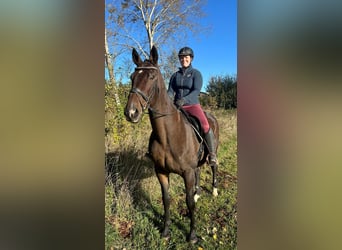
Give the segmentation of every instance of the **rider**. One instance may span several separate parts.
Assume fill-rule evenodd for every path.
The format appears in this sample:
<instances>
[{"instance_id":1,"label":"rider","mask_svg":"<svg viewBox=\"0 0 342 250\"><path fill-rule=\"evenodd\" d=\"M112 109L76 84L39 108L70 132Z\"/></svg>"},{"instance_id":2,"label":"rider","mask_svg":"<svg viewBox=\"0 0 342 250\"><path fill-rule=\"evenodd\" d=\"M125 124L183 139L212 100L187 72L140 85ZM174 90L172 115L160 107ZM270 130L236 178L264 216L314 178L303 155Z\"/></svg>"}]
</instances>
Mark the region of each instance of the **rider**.
<instances>
[{"instance_id":1,"label":"rider","mask_svg":"<svg viewBox=\"0 0 342 250\"><path fill-rule=\"evenodd\" d=\"M215 140L213 132L209 125L207 118L205 115L199 102L199 94L203 84L202 80L202 76L200 72L196 69L192 67L191 63L194 57L194 53L192 49L188 47L182 47L179 52L178 55L181 66L181 68L171 76L168 89L168 95L173 99L176 106L181 107L187 112L192 115L198 118L205 134L205 139L208 147L209 153L209 160L210 164L214 164L217 162L215 150Z\"/></svg>"}]
</instances>

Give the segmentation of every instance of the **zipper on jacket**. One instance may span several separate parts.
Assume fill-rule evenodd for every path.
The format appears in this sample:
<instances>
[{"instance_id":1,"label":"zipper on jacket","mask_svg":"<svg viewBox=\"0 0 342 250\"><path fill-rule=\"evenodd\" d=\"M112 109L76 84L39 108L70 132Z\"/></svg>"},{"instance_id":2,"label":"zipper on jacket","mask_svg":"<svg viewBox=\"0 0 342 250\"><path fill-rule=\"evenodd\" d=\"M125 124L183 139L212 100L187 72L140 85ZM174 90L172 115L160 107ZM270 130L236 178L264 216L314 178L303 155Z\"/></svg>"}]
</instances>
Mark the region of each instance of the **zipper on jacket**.
<instances>
[{"instance_id":1,"label":"zipper on jacket","mask_svg":"<svg viewBox=\"0 0 342 250\"><path fill-rule=\"evenodd\" d=\"M187 67L183 72L183 68L182 70L183 76L182 74L181 83L181 98L185 97L184 96L184 92L183 85L184 79L186 75L186 71L189 69Z\"/></svg>"}]
</instances>

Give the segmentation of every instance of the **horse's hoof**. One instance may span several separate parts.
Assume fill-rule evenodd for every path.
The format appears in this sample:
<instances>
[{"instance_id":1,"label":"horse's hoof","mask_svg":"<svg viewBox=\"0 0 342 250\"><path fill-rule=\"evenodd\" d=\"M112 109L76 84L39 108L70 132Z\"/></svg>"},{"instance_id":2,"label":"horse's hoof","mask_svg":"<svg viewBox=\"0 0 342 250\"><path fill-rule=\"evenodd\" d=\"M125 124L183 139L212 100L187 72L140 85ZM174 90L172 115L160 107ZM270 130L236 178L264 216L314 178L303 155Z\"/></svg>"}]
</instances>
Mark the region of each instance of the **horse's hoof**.
<instances>
[{"instance_id":1,"label":"horse's hoof","mask_svg":"<svg viewBox=\"0 0 342 250\"><path fill-rule=\"evenodd\" d=\"M169 241L170 239L170 235L169 234L164 236L163 234L162 236L164 241Z\"/></svg>"},{"instance_id":2,"label":"horse's hoof","mask_svg":"<svg viewBox=\"0 0 342 250\"><path fill-rule=\"evenodd\" d=\"M192 233L188 236L187 240L192 244L196 244L198 241L198 239L195 233Z\"/></svg>"},{"instance_id":3,"label":"horse's hoof","mask_svg":"<svg viewBox=\"0 0 342 250\"><path fill-rule=\"evenodd\" d=\"M196 244L198 242L198 238L196 236L196 238L191 240L190 243L192 244Z\"/></svg>"},{"instance_id":4,"label":"horse's hoof","mask_svg":"<svg viewBox=\"0 0 342 250\"><path fill-rule=\"evenodd\" d=\"M170 239L170 234L168 229L167 231L163 231L162 236L163 239L167 241Z\"/></svg>"},{"instance_id":5,"label":"horse's hoof","mask_svg":"<svg viewBox=\"0 0 342 250\"><path fill-rule=\"evenodd\" d=\"M218 193L217 188L213 188L213 192L212 193L214 197L218 196Z\"/></svg>"},{"instance_id":6,"label":"horse's hoof","mask_svg":"<svg viewBox=\"0 0 342 250\"><path fill-rule=\"evenodd\" d=\"M191 244L195 244L199 241L198 240L197 236L195 236L188 239L188 240Z\"/></svg>"}]
</instances>

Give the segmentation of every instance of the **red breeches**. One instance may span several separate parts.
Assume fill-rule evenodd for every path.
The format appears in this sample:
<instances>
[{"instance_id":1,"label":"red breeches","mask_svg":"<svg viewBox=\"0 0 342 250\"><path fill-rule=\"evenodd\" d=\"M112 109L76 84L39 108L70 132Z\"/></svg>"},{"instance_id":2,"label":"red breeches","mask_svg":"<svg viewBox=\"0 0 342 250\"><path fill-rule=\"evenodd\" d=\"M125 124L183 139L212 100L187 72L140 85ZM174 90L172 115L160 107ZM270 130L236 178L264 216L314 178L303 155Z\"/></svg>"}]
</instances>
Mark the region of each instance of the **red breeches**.
<instances>
[{"instance_id":1,"label":"red breeches","mask_svg":"<svg viewBox=\"0 0 342 250\"><path fill-rule=\"evenodd\" d=\"M207 133L209 130L209 124L207 119L204 113L200 104L195 104L193 105L189 105L181 107L185 110L185 111L194 116L198 118L200 122L204 132Z\"/></svg>"}]
</instances>

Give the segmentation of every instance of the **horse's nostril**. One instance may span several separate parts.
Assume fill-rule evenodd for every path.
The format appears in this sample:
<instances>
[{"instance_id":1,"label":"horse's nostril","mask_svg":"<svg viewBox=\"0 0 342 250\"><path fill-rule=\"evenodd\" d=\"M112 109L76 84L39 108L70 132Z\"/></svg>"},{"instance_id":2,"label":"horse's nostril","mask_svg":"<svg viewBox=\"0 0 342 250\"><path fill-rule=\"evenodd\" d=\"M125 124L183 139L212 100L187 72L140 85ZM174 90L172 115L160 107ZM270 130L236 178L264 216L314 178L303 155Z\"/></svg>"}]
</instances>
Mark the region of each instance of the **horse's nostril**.
<instances>
[{"instance_id":1,"label":"horse's nostril","mask_svg":"<svg viewBox=\"0 0 342 250\"><path fill-rule=\"evenodd\" d=\"M129 110L129 115L132 119L137 112L137 109L135 108L133 108Z\"/></svg>"}]
</instances>

